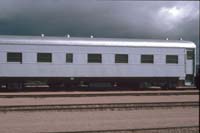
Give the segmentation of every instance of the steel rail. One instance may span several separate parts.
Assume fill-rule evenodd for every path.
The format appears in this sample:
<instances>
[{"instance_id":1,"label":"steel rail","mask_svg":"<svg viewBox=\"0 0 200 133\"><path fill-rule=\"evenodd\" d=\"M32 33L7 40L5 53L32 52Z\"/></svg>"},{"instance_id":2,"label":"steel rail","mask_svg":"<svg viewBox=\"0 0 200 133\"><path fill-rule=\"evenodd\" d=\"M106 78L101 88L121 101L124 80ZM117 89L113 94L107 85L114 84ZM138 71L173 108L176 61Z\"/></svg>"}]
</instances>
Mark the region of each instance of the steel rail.
<instances>
[{"instance_id":1,"label":"steel rail","mask_svg":"<svg viewBox=\"0 0 200 133\"><path fill-rule=\"evenodd\" d=\"M70 131L62 132L42 132L45 133L199 133L199 126L183 126L181 127L172 127L156 128L148 128L132 129L124 129L108 130L101 130L85 131L72 131L68 132Z\"/></svg>"},{"instance_id":2,"label":"steel rail","mask_svg":"<svg viewBox=\"0 0 200 133\"><path fill-rule=\"evenodd\" d=\"M123 93L101 93L101 92L90 94L92 93L86 93L82 94L84 93L74 94L54 94L52 91L52 94L15 94L17 95L13 94L1 94L0 92L0 98L39 98L56 97L94 97L111 96L161 96L178 95L199 95L199 92L158 92L154 91L156 92L144 92L136 93L138 92L133 93L135 92Z\"/></svg>"},{"instance_id":3,"label":"steel rail","mask_svg":"<svg viewBox=\"0 0 200 133\"><path fill-rule=\"evenodd\" d=\"M61 111L88 111L92 110L92 111L111 110L133 110L144 109L163 108L185 107L199 107L199 103L198 101L190 102L186 101L184 102L162 102L144 103L104 103L86 104L62 104L44 105L20 105L8 106L0 106L0 112L17 111L43 111L52 110Z\"/></svg>"}]
</instances>

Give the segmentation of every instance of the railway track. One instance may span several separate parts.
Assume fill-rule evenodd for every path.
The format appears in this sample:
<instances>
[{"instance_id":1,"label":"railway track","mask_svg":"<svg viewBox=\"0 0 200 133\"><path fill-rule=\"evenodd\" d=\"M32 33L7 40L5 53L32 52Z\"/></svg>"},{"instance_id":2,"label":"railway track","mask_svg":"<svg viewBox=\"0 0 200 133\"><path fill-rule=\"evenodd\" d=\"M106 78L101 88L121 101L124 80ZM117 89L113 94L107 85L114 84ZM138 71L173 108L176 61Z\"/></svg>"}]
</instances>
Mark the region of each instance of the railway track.
<instances>
[{"instance_id":1,"label":"railway track","mask_svg":"<svg viewBox=\"0 0 200 133\"><path fill-rule=\"evenodd\" d=\"M185 107L199 107L199 102L156 102L152 103L105 103L87 104L64 104L46 105L28 105L10 106L0 106L0 112L17 111L46 111L50 110L63 111L92 111L113 110L128 110L147 109L162 108L166 108Z\"/></svg>"},{"instance_id":2,"label":"railway track","mask_svg":"<svg viewBox=\"0 0 200 133\"><path fill-rule=\"evenodd\" d=\"M45 132L48 133L199 133L199 126L184 126L182 127L174 127L158 128L149 128L133 129L126 129L110 130L103 130L87 131L72 131L68 132L70 131L62 132Z\"/></svg>"},{"instance_id":3,"label":"railway track","mask_svg":"<svg viewBox=\"0 0 200 133\"><path fill-rule=\"evenodd\" d=\"M175 92L171 91L169 92L163 91L153 92L139 92L135 91L137 92L127 92L115 93L117 92L108 93L104 92L104 93L99 92L95 93L52 93L54 92L50 93L44 94L39 93L25 94L20 94L18 93L14 94L4 93L0 93L0 98L40 98L57 97L95 97L112 96L162 96L179 95L199 95L199 91L188 91L190 92L184 91Z\"/></svg>"}]
</instances>

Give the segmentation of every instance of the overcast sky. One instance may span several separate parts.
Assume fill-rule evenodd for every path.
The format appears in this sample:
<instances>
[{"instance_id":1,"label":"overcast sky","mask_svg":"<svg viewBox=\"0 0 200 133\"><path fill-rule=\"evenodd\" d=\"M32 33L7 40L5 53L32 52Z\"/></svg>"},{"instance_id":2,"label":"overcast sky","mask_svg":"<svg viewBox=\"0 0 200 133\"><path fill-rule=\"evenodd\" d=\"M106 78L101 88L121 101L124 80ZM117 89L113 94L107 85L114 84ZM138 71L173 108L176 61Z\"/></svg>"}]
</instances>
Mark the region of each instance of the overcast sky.
<instances>
[{"instance_id":1,"label":"overcast sky","mask_svg":"<svg viewBox=\"0 0 200 133\"><path fill-rule=\"evenodd\" d=\"M77 37L89 37L92 33L95 37L134 38L157 39L163 39L168 38L173 40L181 38L195 42L199 47L199 1L134 1L128 0L126 1L112 0L44 0L0 0L0 35L39 35L43 33L50 36L63 36L67 34Z\"/></svg>"}]
</instances>

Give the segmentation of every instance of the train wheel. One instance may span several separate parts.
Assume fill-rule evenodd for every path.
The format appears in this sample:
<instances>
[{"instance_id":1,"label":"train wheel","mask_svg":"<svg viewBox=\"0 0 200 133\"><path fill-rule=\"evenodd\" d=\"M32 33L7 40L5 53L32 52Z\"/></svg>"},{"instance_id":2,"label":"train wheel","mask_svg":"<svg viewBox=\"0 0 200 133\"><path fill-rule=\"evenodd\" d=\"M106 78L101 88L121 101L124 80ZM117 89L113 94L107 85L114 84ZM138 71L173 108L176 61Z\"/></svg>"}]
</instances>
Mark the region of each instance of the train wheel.
<instances>
[{"instance_id":1,"label":"train wheel","mask_svg":"<svg viewBox=\"0 0 200 133\"><path fill-rule=\"evenodd\" d=\"M24 87L24 83L22 82L10 82L12 83L7 83L6 85L6 89L9 91L21 91Z\"/></svg>"},{"instance_id":2,"label":"train wheel","mask_svg":"<svg viewBox=\"0 0 200 133\"><path fill-rule=\"evenodd\" d=\"M139 88L144 89L150 88L151 87L151 83L147 82L144 82L140 84Z\"/></svg>"}]
</instances>

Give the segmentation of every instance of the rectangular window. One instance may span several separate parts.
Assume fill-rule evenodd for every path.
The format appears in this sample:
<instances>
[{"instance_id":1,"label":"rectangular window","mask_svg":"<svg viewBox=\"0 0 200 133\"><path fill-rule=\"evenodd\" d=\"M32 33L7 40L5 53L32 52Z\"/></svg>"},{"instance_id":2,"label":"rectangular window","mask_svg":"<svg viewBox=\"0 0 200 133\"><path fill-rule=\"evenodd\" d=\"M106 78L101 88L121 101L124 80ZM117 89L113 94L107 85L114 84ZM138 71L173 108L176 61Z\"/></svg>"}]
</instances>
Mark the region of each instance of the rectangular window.
<instances>
[{"instance_id":1,"label":"rectangular window","mask_svg":"<svg viewBox=\"0 0 200 133\"><path fill-rule=\"evenodd\" d=\"M194 58L194 51L192 50L188 50L187 53L187 59L189 60L193 60Z\"/></svg>"},{"instance_id":2,"label":"rectangular window","mask_svg":"<svg viewBox=\"0 0 200 133\"><path fill-rule=\"evenodd\" d=\"M166 63L178 64L178 55L166 55Z\"/></svg>"},{"instance_id":3,"label":"rectangular window","mask_svg":"<svg viewBox=\"0 0 200 133\"><path fill-rule=\"evenodd\" d=\"M141 63L154 63L154 56L152 55L141 55Z\"/></svg>"},{"instance_id":4,"label":"rectangular window","mask_svg":"<svg viewBox=\"0 0 200 133\"><path fill-rule=\"evenodd\" d=\"M7 55L7 62L21 62L22 64L22 53L14 52L8 52Z\"/></svg>"},{"instance_id":5,"label":"rectangular window","mask_svg":"<svg viewBox=\"0 0 200 133\"><path fill-rule=\"evenodd\" d=\"M73 54L71 53L67 53L66 56L66 62L69 63L73 63Z\"/></svg>"},{"instance_id":6,"label":"rectangular window","mask_svg":"<svg viewBox=\"0 0 200 133\"><path fill-rule=\"evenodd\" d=\"M102 58L101 54L88 54L88 63L101 63L102 62Z\"/></svg>"},{"instance_id":7,"label":"rectangular window","mask_svg":"<svg viewBox=\"0 0 200 133\"><path fill-rule=\"evenodd\" d=\"M115 54L115 63L128 63L128 54Z\"/></svg>"},{"instance_id":8,"label":"rectangular window","mask_svg":"<svg viewBox=\"0 0 200 133\"><path fill-rule=\"evenodd\" d=\"M37 62L52 62L52 54L50 53L37 53Z\"/></svg>"}]
</instances>

